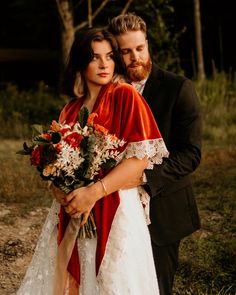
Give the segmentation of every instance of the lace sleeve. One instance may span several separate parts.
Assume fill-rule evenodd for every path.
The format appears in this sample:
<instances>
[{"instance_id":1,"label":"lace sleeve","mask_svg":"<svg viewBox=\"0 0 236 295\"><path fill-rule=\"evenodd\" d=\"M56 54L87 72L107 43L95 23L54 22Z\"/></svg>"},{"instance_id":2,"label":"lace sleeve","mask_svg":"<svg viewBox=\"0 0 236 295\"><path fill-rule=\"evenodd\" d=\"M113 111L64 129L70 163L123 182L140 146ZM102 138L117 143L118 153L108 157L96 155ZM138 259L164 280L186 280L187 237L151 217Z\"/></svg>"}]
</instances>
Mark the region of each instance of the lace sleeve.
<instances>
[{"instance_id":1,"label":"lace sleeve","mask_svg":"<svg viewBox=\"0 0 236 295\"><path fill-rule=\"evenodd\" d=\"M129 143L125 151L123 156L126 158L136 157L140 159L145 158L143 157L148 156L149 163L147 169L153 169L153 165L156 164L161 164L163 160L163 157L168 157L169 153L167 149L163 139L161 138L157 138L159 139L153 139L136 142L133 142Z\"/></svg>"}]
</instances>

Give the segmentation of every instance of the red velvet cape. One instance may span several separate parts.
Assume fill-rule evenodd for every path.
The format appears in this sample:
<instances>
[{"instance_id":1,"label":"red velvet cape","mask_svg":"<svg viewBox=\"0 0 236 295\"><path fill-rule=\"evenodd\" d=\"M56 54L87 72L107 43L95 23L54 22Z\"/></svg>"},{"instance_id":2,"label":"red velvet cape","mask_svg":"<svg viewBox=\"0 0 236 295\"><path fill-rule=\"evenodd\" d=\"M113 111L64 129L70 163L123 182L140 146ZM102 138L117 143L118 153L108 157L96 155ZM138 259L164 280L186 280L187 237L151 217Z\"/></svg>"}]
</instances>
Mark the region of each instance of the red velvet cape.
<instances>
[{"instance_id":1,"label":"red velvet cape","mask_svg":"<svg viewBox=\"0 0 236 295\"><path fill-rule=\"evenodd\" d=\"M137 142L150 139L156 139L161 137L161 136L152 113L143 97L130 85L125 83L110 83L101 88L97 99L93 109L98 115L94 121L108 129L110 134L115 134L117 137L126 141L126 146L132 142ZM118 192L115 192L99 200L93 209L97 230L98 239L96 253L96 271L97 275L105 252L106 245L114 216L119 205L119 197ZM59 121L62 123L75 123L77 120L78 113L83 103L83 99L72 99L64 108L61 113ZM67 269L77 282L80 283L80 274L79 259L76 244L75 246ZM65 230L70 218L62 206L60 213L59 234L58 238L59 244L62 239Z\"/></svg>"}]
</instances>

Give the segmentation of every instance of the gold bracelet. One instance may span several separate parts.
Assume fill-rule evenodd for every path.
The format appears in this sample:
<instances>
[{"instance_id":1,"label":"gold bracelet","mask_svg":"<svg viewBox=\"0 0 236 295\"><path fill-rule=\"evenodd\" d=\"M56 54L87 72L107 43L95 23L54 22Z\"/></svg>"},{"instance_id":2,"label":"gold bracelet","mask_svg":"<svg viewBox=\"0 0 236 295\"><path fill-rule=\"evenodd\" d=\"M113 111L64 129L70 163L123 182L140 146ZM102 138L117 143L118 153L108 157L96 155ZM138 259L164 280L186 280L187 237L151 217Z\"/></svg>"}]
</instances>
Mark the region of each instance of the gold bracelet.
<instances>
[{"instance_id":1,"label":"gold bracelet","mask_svg":"<svg viewBox=\"0 0 236 295\"><path fill-rule=\"evenodd\" d=\"M102 179L98 180L101 182L103 188L104 194L104 196L107 196L108 195L106 187Z\"/></svg>"}]
</instances>

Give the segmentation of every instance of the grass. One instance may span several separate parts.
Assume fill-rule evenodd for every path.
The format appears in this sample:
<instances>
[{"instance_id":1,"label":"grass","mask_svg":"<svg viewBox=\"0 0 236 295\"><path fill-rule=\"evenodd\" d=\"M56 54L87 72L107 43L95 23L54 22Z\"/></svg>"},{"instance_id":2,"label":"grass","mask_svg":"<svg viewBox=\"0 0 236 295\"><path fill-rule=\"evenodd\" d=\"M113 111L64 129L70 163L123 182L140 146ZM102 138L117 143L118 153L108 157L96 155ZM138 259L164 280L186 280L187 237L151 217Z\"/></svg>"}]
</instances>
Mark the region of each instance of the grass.
<instances>
[{"instance_id":1,"label":"grass","mask_svg":"<svg viewBox=\"0 0 236 295\"><path fill-rule=\"evenodd\" d=\"M22 214L26 214L30 209L35 206L48 206L51 202L51 197L46 185L40 178L37 172L31 165L30 167L29 158L20 155L16 155L16 151L22 149L22 140L1 140L0 145L0 161L1 165L0 174L0 202L5 203L22 203Z\"/></svg>"},{"instance_id":2,"label":"grass","mask_svg":"<svg viewBox=\"0 0 236 295\"><path fill-rule=\"evenodd\" d=\"M175 294L190 294L194 295L219 294L226 294L231 295L236 294L236 196L236 168L235 164L236 152L236 148L231 146L223 146L214 148L205 148L203 152L203 158L202 163L199 168L194 174L194 187L200 212L202 223L202 227L200 231L182 241L180 253L180 264L175 283Z\"/></svg>"},{"instance_id":3,"label":"grass","mask_svg":"<svg viewBox=\"0 0 236 295\"><path fill-rule=\"evenodd\" d=\"M211 145L234 144L236 135L236 77L235 73L231 74L227 74L223 72L221 73L215 73L214 79L208 79L201 83L199 81L195 81L196 90L200 99L202 108L203 116L203 137L205 144Z\"/></svg>"}]
</instances>

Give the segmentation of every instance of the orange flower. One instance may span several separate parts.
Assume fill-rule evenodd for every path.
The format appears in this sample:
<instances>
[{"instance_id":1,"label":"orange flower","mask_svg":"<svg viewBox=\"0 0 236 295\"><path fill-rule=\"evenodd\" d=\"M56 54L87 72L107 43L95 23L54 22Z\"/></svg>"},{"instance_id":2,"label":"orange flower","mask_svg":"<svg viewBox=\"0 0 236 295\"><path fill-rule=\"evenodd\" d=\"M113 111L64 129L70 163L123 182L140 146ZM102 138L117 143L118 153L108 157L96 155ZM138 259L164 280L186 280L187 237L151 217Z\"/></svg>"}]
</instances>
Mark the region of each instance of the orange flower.
<instances>
[{"instance_id":1,"label":"orange flower","mask_svg":"<svg viewBox=\"0 0 236 295\"><path fill-rule=\"evenodd\" d=\"M58 122L55 120L53 120L51 124L51 126L50 126L52 131L57 132L60 130L60 126Z\"/></svg>"},{"instance_id":2,"label":"orange flower","mask_svg":"<svg viewBox=\"0 0 236 295\"><path fill-rule=\"evenodd\" d=\"M110 135L110 137L112 141L116 141L118 139L116 135L112 134L114 135Z\"/></svg>"},{"instance_id":3,"label":"orange flower","mask_svg":"<svg viewBox=\"0 0 236 295\"><path fill-rule=\"evenodd\" d=\"M88 123L89 125L93 125L95 117L99 116L98 115L97 113L91 113L88 118Z\"/></svg>"},{"instance_id":4,"label":"orange flower","mask_svg":"<svg viewBox=\"0 0 236 295\"><path fill-rule=\"evenodd\" d=\"M108 130L104 127L98 124L94 124L94 126L95 130L105 135L109 134L108 133Z\"/></svg>"}]
</instances>

